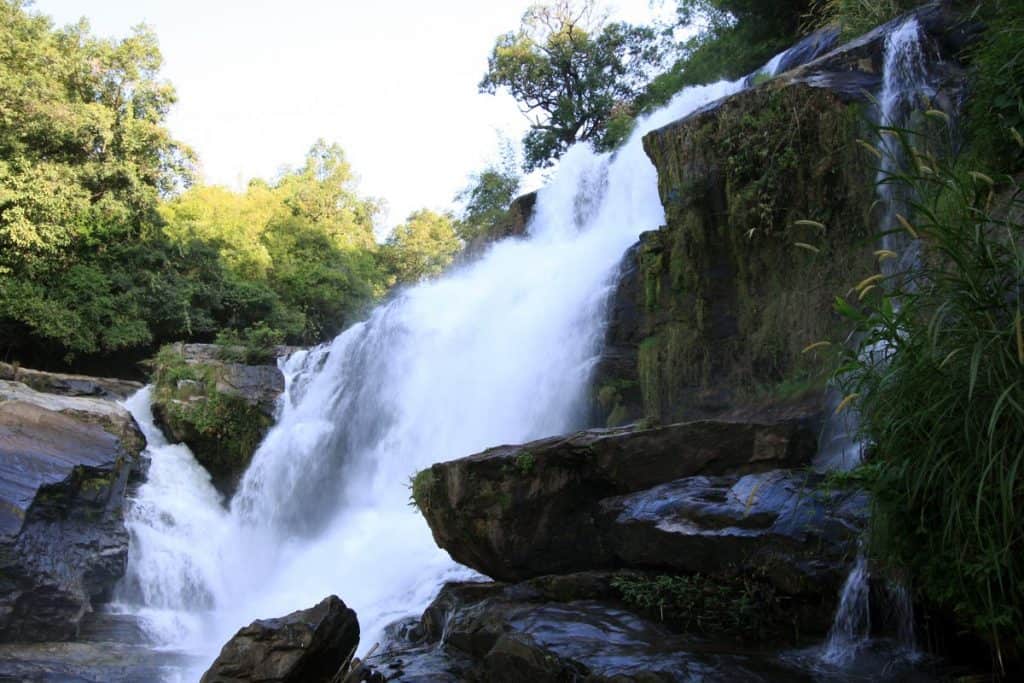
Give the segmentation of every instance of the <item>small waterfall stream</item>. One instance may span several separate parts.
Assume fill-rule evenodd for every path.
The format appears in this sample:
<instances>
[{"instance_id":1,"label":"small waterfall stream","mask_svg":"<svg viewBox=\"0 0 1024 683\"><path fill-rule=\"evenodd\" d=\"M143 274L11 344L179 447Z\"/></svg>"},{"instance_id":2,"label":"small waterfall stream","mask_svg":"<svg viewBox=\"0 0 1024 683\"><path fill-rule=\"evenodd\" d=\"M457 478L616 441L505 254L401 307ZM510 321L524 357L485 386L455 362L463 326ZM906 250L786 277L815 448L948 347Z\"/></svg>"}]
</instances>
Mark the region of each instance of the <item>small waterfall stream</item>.
<instances>
[{"instance_id":1,"label":"small waterfall stream","mask_svg":"<svg viewBox=\"0 0 1024 683\"><path fill-rule=\"evenodd\" d=\"M890 275L913 268L919 257L918 246L904 233L895 233L898 213L905 212L906 197L901 196L887 180L904 163L903 150L898 138L887 129L900 129L908 125L915 110L935 94L930 79L921 27L915 17L898 25L886 38L882 87L878 97L879 146L883 156L877 176L877 185L882 214L878 224L883 248L898 253L898 258L882 262L883 273ZM821 662L834 667L847 667L870 642L872 635L870 574L867 560L862 549L841 590L839 605L832 628L820 656ZM832 445L819 463L826 469L850 470L861 463L866 445L858 440L859 418L854 408L829 419L823 440ZM913 610L910 594L906 587L890 582L886 591L890 604L887 612L896 630L902 655L912 659L917 658ZM880 356L880 362L884 362L884 349L867 351Z\"/></svg>"}]
</instances>

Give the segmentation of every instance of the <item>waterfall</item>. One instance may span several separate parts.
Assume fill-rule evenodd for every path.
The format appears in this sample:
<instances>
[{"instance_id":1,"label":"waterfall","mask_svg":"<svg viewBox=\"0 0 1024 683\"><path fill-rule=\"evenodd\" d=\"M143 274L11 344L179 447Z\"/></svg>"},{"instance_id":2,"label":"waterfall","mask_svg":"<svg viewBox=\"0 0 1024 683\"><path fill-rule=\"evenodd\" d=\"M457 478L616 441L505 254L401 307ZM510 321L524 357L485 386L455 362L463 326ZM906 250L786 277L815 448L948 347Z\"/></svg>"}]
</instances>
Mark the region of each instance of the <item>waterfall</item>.
<instances>
[{"instance_id":1,"label":"waterfall","mask_svg":"<svg viewBox=\"0 0 1024 683\"><path fill-rule=\"evenodd\" d=\"M604 313L622 255L641 233L664 223L655 170L642 149L641 136L743 87L740 81L690 88L677 95L667 107L641 120L626 145L613 154L597 154L582 143L567 151L550 183L540 191L527 239L499 241L479 260L400 293L328 344L292 355L281 364L288 383L277 422L259 448L227 510L185 446L167 444L151 422L148 388L127 402L149 440L150 477L131 502L129 525L132 540L128 573L120 594L120 608L136 614L165 647L191 650L209 661L235 630L254 619L277 616L315 604L326 595L336 593L357 611L363 632L361 650L371 648L389 622L422 612L444 581L476 577L437 548L422 517L409 506L408 481L417 470L503 443L518 443L584 427L586 390L604 338Z\"/></svg>"},{"instance_id":2,"label":"waterfall","mask_svg":"<svg viewBox=\"0 0 1024 683\"><path fill-rule=\"evenodd\" d=\"M898 173L905 161L902 143L890 129L906 128L910 122L912 113L935 94L931 85L920 24L916 18L910 18L888 34L885 45L882 89L878 97L878 119L881 130L879 145L882 157L876 181L883 212L879 224L882 235L882 248L897 252L904 251L898 259L883 261L883 272L890 275L913 267L919 257L916 245L899 228L895 215L906 210L906 200L888 180L894 173Z\"/></svg>"},{"instance_id":3,"label":"waterfall","mask_svg":"<svg viewBox=\"0 0 1024 683\"><path fill-rule=\"evenodd\" d=\"M852 661L858 652L869 642L871 630L869 592L869 577L866 557L860 552L851 571L846 580L840 594L840 603L821 656L822 661L833 666L843 666Z\"/></svg>"},{"instance_id":4,"label":"waterfall","mask_svg":"<svg viewBox=\"0 0 1024 683\"><path fill-rule=\"evenodd\" d=\"M891 130L908 127L915 109L936 93L931 85L920 24L915 17L903 22L886 36L882 86L878 99L879 146L883 156L877 176L878 195L883 212L879 224L884 249L903 253L896 259L881 262L886 276L914 268L919 257L918 246L904 234L892 232L897 226L897 214L905 210L906 201L887 180L900 169L905 160L901 143ZM841 591L839 606L821 657L821 661L834 666L846 666L871 640L869 573L864 553L860 552ZM853 409L827 420L822 440L825 445L816 464L825 469L851 469L861 463L866 445L858 439L859 414ZM916 658L912 602L907 588L890 582L888 590L889 611L895 620L900 644L910 658ZM872 346L861 352L871 356L872 362L886 363L887 349ZM833 406L838 403L838 395L834 391L830 401Z\"/></svg>"}]
</instances>

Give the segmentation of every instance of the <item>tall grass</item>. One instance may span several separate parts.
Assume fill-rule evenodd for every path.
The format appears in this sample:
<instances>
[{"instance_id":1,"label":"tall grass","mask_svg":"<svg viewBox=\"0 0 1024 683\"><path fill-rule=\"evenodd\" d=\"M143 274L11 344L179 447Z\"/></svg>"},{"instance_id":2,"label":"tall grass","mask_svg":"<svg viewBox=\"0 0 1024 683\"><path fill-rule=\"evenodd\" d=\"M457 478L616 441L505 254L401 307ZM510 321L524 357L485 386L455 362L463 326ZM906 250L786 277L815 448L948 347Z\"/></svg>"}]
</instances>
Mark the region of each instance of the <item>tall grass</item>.
<instances>
[{"instance_id":1,"label":"tall grass","mask_svg":"<svg viewBox=\"0 0 1024 683\"><path fill-rule=\"evenodd\" d=\"M952 609L962 621L987 638L999 662L1024 653L1024 331L1022 327L1022 290L1024 286L1024 195L1013 177L992 178L936 151L939 136L889 129L881 132L897 137L905 168L884 179L910 199L905 215L898 215L895 228L905 235L904 249L921 248L919 263L903 269L882 268L889 275L868 277L837 303L837 309L856 323L858 343L846 352L836 378L862 414L862 428L870 446L867 465L874 496L871 547L878 560L907 571L920 595L932 603ZM944 115L930 111L931 126L946 126ZM882 251L878 258L894 262L892 253Z\"/></svg>"},{"instance_id":2,"label":"tall grass","mask_svg":"<svg viewBox=\"0 0 1024 683\"><path fill-rule=\"evenodd\" d=\"M808 17L809 28L831 25L839 25L844 36L849 38L865 33L922 3L921 0L817 0L812 5Z\"/></svg>"}]
</instances>

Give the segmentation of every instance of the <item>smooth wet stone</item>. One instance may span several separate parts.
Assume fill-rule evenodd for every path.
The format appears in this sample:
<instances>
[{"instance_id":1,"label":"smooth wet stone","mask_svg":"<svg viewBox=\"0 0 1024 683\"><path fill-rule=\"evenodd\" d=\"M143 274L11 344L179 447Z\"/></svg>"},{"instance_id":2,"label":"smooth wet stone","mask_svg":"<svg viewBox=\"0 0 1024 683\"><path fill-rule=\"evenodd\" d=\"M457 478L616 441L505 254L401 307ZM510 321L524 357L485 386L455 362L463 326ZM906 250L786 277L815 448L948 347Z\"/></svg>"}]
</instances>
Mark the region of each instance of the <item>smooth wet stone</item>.
<instances>
[{"instance_id":1,"label":"smooth wet stone","mask_svg":"<svg viewBox=\"0 0 1024 683\"><path fill-rule=\"evenodd\" d=\"M109 399L42 393L19 383L0 380L0 641L64 640L74 637L84 616L93 609L94 603L105 599L123 574L127 560L128 534L123 525L123 509L128 481L136 466L144 440L127 410Z\"/></svg>"},{"instance_id":2,"label":"smooth wet stone","mask_svg":"<svg viewBox=\"0 0 1024 683\"><path fill-rule=\"evenodd\" d=\"M296 611L281 618L258 620L239 630L234 637L225 644L217 658L202 678L202 683L330 683L337 676L345 673L359 642L359 627L355 612L348 608L337 596L329 596L313 608Z\"/></svg>"},{"instance_id":3,"label":"smooth wet stone","mask_svg":"<svg viewBox=\"0 0 1024 683\"><path fill-rule=\"evenodd\" d=\"M625 566L722 576L750 573L763 576L787 594L833 594L844 578L867 516L867 497L863 494L821 488L821 478L803 471L777 470L758 474L683 478L645 491L604 500L600 505L609 516L611 549L618 562Z\"/></svg>"}]
</instances>

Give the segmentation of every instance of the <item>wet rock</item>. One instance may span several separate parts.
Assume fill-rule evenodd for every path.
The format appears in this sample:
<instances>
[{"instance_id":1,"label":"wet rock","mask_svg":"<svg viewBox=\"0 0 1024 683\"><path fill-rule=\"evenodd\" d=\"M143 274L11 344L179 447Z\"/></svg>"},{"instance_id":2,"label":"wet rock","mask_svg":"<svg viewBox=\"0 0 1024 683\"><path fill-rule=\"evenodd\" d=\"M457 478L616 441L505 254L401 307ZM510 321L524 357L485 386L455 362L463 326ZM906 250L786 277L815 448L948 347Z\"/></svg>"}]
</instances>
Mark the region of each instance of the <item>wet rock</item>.
<instances>
[{"instance_id":1,"label":"wet rock","mask_svg":"<svg viewBox=\"0 0 1024 683\"><path fill-rule=\"evenodd\" d=\"M19 382L39 392L69 396L79 396L103 398L115 400L123 400L143 387L141 383L123 379L94 377L81 375L46 372L29 369L6 363L0 363L0 380Z\"/></svg>"},{"instance_id":2,"label":"wet rock","mask_svg":"<svg viewBox=\"0 0 1024 683\"><path fill-rule=\"evenodd\" d=\"M42 393L18 383L0 380L0 640L36 641L69 639L76 636L81 621L97 601L105 599L124 572L129 538L122 521L126 487L145 441L127 410L111 400Z\"/></svg>"},{"instance_id":3,"label":"wet rock","mask_svg":"<svg viewBox=\"0 0 1024 683\"><path fill-rule=\"evenodd\" d=\"M787 595L818 595L831 601L844 578L867 517L867 500L865 494L822 488L820 478L802 471L777 470L758 474L686 477L648 490L604 500L600 506L609 515L611 552L619 563L628 567L653 568L688 574L697 573L714 576L761 576Z\"/></svg>"},{"instance_id":4,"label":"wet rock","mask_svg":"<svg viewBox=\"0 0 1024 683\"><path fill-rule=\"evenodd\" d=\"M603 526L600 499L635 492L687 476L759 471L807 464L816 447L814 415L806 414L772 422L701 421L648 429L596 430L514 446L493 448L476 455L436 465L418 474L412 492L438 543L458 561L501 580L519 580L541 575L608 567L617 562Z\"/></svg>"},{"instance_id":5,"label":"wet rock","mask_svg":"<svg viewBox=\"0 0 1024 683\"><path fill-rule=\"evenodd\" d=\"M258 620L240 630L223 648L219 656L202 678L202 683L232 683L251 682L272 683L328 683L345 674L359 641L359 627L355 612L350 609L336 596L330 596L313 608L297 611L277 619Z\"/></svg>"},{"instance_id":6,"label":"wet rock","mask_svg":"<svg viewBox=\"0 0 1024 683\"><path fill-rule=\"evenodd\" d=\"M383 652L368 659L378 673L400 680L527 681L541 683L560 681L792 681L811 680L767 655L733 653L705 639L682 636L607 601L591 599L551 602L551 596L531 585L477 584L448 584L424 615L421 629L408 629L387 644Z\"/></svg>"}]
</instances>

